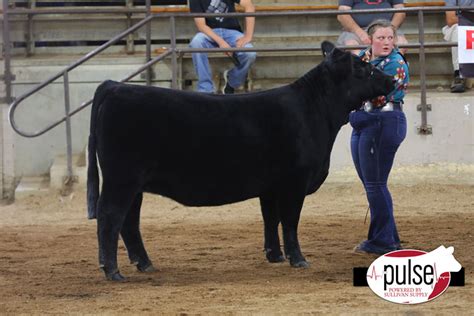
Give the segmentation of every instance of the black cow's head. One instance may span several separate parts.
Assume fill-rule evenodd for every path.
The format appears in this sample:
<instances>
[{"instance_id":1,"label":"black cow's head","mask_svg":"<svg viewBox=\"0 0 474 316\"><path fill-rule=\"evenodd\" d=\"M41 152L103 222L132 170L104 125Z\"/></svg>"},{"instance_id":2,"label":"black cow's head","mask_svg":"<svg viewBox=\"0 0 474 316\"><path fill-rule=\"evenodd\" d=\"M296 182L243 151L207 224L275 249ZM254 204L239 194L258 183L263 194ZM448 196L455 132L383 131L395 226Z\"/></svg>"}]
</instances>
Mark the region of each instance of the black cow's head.
<instances>
[{"instance_id":1,"label":"black cow's head","mask_svg":"<svg viewBox=\"0 0 474 316\"><path fill-rule=\"evenodd\" d=\"M394 89L393 78L385 74L369 63L365 62L355 55L341 50L337 48L330 42L324 41L321 46L325 59L323 63L327 68L332 79L343 102L348 106L348 110L353 110L360 107L363 101L369 100L382 95L387 95Z\"/></svg>"}]
</instances>

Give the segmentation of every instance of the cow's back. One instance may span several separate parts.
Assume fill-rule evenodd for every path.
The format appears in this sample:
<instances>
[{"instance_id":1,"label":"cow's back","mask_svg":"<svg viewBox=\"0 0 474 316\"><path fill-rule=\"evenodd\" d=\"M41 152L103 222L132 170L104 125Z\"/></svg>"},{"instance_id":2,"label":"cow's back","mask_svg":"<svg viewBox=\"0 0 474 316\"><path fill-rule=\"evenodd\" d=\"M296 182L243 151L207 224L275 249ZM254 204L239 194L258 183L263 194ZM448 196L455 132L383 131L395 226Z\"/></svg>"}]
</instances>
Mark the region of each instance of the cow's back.
<instances>
[{"instance_id":1,"label":"cow's back","mask_svg":"<svg viewBox=\"0 0 474 316\"><path fill-rule=\"evenodd\" d=\"M299 108L299 99L285 100L287 92L284 88L258 93L230 96L220 96L158 88L118 84L114 86L108 86L109 92L102 101L98 117L98 154L105 178L134 178L143 190L170 197L186 205L218 205L247 199L258 196L298 169L310 168L310 155L306 154L313 146L305 121L304 114Z\"/></svg>"}]
</instances>

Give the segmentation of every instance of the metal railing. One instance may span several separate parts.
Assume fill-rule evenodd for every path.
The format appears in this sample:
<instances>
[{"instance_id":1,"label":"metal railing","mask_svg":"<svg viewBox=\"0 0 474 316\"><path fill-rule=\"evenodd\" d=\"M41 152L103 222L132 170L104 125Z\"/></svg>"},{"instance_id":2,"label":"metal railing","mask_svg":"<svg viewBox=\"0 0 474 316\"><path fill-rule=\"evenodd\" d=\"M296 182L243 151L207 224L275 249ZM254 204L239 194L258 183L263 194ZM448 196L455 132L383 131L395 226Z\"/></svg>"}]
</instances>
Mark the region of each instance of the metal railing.
<instances>
[{"instance_id":1,"label":"metal railing","mask_svg":"<svg viewBox=\"0 0 474 316\"><path fill-rule=\"evenodd\" d=\"M77 67L116 43L121 39L146 25L146 63L136 71L120 81L125 82L147 69L146 81L147 85L151 85L151 66L171 55L172 63L172 70L171 87L177 89L177 81L178 55L199 52L230 52L237 51L276 52L318 51L321 47L296 47L250 48L236 48L222 49L218 48L204 49L178 48L176 44L176 17L183 17L191 18L200 17L219 17L223 14L200 14L172 12L152 15L150 9L150 0L146 0L146 9L133 8L121 9L95 9L94 11L82 9L13 9L9 13L7 0L3 0L4 28L4 48L5 70L4 78L6 89L6 99L8 103L12 101L11 92L11 82L14 77L11 73L9 30L9 16L26 14L30 16L37 14L55 14L59 13L90 14L120 14L145 13L147 17L114 37L56 74L17 98L11 104L9 110L9 118L12 128L20 135L27 137L37 137L66 121L67 165L67 176L70 180L73 176L72 163L72 142L70 118L92 103L92 100L86 101L73 111L70 110L68 73ZM27 132L20 130L15 121L15 111L21 102L61 77L63 78L64 84L65 116L59 120L43 129L35 132ZM420 80L421 100L418 108L421 112L421 124L419 128L419 134L431 134L431 128L427 123L427 112L430 108L426 101L426 83L425 48L438 47L456 47L457 43L436 42L432 43L424 43L424 12L431 13L445 12L447 7L414 7L401 9L353 10L344 11L344 14L359 14L379 12L396 12L417 13L418 19L419 42L400 46L406 48L419 48L420 70ZM151 21L157 18L168 18L170 22L170 46L168 50L152 59L151 56ZM256 17L273 16L305 16L340 15L342 11L334 10L320 11L293 11L242 13L228 13L227 16L240 17L252 16ZM345 49L365 48L364 44L355 46L344 46ZM470 7L453 7L452 10L468 10Z\"/></svg>"}]
</instances>

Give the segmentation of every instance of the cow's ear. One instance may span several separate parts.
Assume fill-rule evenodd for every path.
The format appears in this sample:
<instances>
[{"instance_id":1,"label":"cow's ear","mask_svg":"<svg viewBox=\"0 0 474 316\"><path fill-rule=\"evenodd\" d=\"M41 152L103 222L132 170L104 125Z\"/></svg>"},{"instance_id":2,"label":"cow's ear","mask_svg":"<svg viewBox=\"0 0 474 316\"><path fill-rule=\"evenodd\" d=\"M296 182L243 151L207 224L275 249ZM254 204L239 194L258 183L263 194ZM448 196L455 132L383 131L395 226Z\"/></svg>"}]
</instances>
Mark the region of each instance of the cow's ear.
<instances>
[{"instance_id":1,"label":"cow's ear","mask_svg":"<svg viewBox=\"0 0 474 316\"><path fill-rule=\"evenodd\" d=\"M346 58L348 54L350 57L350 53L348 53L340 49L336 48L334 48L334 50L332 52L332 57L337 60L345 58Z\"/></svg>"},{"instance_id":2,"label":"cow's ear","mask_svg":"<svg viewBox=\"0 0 474 316\"><path fill-rule=\"evenodd\" d=\"M351 53L345 52L339 49L335 48L331 55L331 60L334 65L335 69L338 74L343 74L343 76L345 76L354 72L353 65L353 57Z\"/></svg>"},{"instance_id":3,"label":"cow's ear","mask_svg":"<svg viewBox=\"0 0 474 316\"><path fill-rule=\"evenodd\" d=\"M323 41L321 45L322 52L324 57L328 56L335 48L335 45L332 43L328 41Z\"/></svg>"}]
</instances>

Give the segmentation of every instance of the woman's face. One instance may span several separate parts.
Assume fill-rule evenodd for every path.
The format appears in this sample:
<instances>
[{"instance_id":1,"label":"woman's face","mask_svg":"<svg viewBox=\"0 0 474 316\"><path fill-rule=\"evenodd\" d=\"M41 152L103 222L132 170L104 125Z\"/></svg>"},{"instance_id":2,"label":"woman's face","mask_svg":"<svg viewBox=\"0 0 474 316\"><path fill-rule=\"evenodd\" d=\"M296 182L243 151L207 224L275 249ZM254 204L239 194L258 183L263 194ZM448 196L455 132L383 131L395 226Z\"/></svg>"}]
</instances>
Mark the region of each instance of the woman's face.
<instances>
[{"instance_id":1,"label":"woman's face","mask_svg":"<svg viewBox=\"0 0 474 316\"><path fill-rule=\"evenodd\" d=\"M372 36L372 53L374 57L386 56L390 54L394 47L395 42L395 38L393 30L391 27L378 27Z\"/></svg>"}]
</instances>

